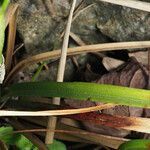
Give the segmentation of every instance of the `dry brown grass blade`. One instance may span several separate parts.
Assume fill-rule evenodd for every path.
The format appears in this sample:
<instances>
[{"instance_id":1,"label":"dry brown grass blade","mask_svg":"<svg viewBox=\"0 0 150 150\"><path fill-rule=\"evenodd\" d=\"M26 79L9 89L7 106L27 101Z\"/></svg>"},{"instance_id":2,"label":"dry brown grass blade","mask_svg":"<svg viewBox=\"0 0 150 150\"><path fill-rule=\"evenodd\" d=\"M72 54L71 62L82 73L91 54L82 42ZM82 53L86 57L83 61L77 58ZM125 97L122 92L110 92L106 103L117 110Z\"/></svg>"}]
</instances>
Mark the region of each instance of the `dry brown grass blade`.
<instances>
[{"instance_id":1,"label":"dry brown grass blade","mask_svg":"<svg viewBox=\"0 0 150 150\"><path fill-rule=\"evenodd\" d=\"M133 8L140 10L141 10L145 11L150 12L150 3L148 2L144 2L137 0L98 0L101 1L106 2L119 5L128 7Z\"/></svg>"},{"instance_id":2,"label":"dry brown grass blade","mask_svg":"<svg viewBox=\"0 0 150 150\"><path fill-rule=\"evenodd\" d=\"M129 139L113 137L114 136L107 136L95 133L92 133L85 130L82 130L77 126L73 124L73 126L67 125L60 122L58 122L56 130L63 130L74 131L86 133L87 131L88 136L83 136L83 134L70 134L72 133L64 134L56 132L55 137L60 139L64 138L61 136L65 136L65 139L68 141L78 141L82 142L95 144L108 146L112 148L117 149L120 145L121 144L129 140ZM47 118L41 117L37 119L38 118L24 117L23 118L23 119L30 122L31 123L41 126L46 127L46 122ZM70 137L72 139L67 139Z\"/></svg>"},{"instance_id":3,"label":"dry brown grass blade","mask_svg":"<svg viewBox=\"0 0 150 150\"><path fill-rule=\"evenodd\" d=\"M8 73L9 72L11 68L13 55L14 51L15 40L16 36L16 25L17 15L18 9L18 5L13 4L9 6L7 13L6 22L8 22L8 36L7 47L5 59L6 73Z\"/></svg>"},{"instance_id":4,"label":"dry brown grass blade","mask_svg":"<svg viewBox=\"0 0 150 150\"><path fill-rule=\"evenodd\" d=\"M111 43L99 44L91 45L81 46L73 48L69 48L68 51L68 56L81 54L84 53L93 52L104 51L108 51L124 49L128 49L145 48L149 48L150 46L150 41L136 41L134 42L123 42ZM47 60L51 59L55 59L60 57L61 51L59 50L53 50L55 51L47 52L30 57L22 61L16 65L8 75L6 78L4 83L8 82L14 79L15 75L17 75L17 73L26 67L34 63L38 63L38 62Z\"/></svg>"},{"instance_id":5,"label":"dry brown grass blade","mask_svg":"<svg viewBox=\"0 0 150 150\"><path fill-rule=\"evenodd\" d=\"M73 135L76 137L81 137L79 138L87 140L96 144L98 144L102 145L107 146L114 149L118 149L119 146L123 143L129 140L129 139L115 137L111 136L107 136L99 134L89 132L92 133L87 136L83 136L82 134L77 134ZM87 132L89 131L82 130L74 127L63 125L65 124L59 124L58 127L58 129L68 130L82 132Z\"/></svg>"},{"instance_id":6,"label":"dry brown grass blade","mask_svg":"<svg viewBox=\"0 0 150 150\"><path fill-rule=\"evenodd\" d=\"M15 50L13 54L14 56L24 45L24 43L21 43Z\"/></svg>"},{"instance_id":7,"label":"dry brown grass blade","mask_svg":"<svg viewBox=\"0 0 150 150\"><path fill-rule=\"evenodd\" d=\"M5 141L0 140L0 149L3 150L8 150L8 148L6 144L6 143L3 142Z\"/></svg>"},{"instance_id":8,"label":"dry brown grass blade","mask_svg":"<svg viewBox=\"0 0 150 150\"><path fill-rule=\"evenodd\" d=\"M55 110L39 111L14 111L0 110L0 114L1 118L3 116L56 116L65 115L76 114L90 112L101 110L111 108L117 105L111 104L103 104L103 105L92 107L85 108L75 109L59 110Z\"/></svg>"},{"instance_id":9,"label":"dry brown grass blade","mask_svg":"<svg viewBox=\"0 0 150 150\"><path fill-rule=\"evenodd\" d=\"M150 119L146 118L136 117L115 116L105 115L104 114L99 117L97 117L98 120L91 119L91 118L88 120L84 114L82 118L82 114L81 114L75 118L75 116L74 115L73 118L82 121L90 121L88 122L90 123L101 124L107 126L113 127L119 129L123 129L133 131L141 132L146 133L150 133L150 129L149 131L150 125ZM95 111L100 110L107 108L113 107L114 105L109 104L105 104L101 106L92 107L81 109L76 109L60 110L42 111L28 112L30 111L5 111L1 110L0 112L0 116L57 116L75 114L82 113ZM70 118L72 118L72 117L71 115ZM119 123L118 121L119 119ZM102 119L99 119L100 118Z\"/></svg>"},{"instance_id":10,"label":"dry brown grass blade","mask_svg":"<svg viewBox=\"0 0 150 150\"><path fill-rule=\"evenodd\" d=\"M6 22L6 26L4 27L7 27L11 19L16 12L19 6L18 4L10 4L7 10L5 17Z\"/></svg>"},{"instance_id":11,"label":"dry brown grass blade","mask_svg":"<svg viewBox=\"0 0 150 150\"><path fill-rule=\"evenodd\" d=\"M75 134L79 134L88 135L92 133L82 132L75 131L65 130L58 130L54 129L56 130L42 129L24 129L22 130L18 130L13 132L14 134L19 133L30 133L43 132L50 131L48 132L53 132L66 133Z\"/></svg>"},{"instance_id":12,"label":"dry brown grass blade","mask_svg":"<svg viewBox=\"0 0 150 150\"><path fill-rule=\"evenodd\" d=\"M90 136L88 135L92 136L90 135L95 135L95 133L89 132L82 130L84 131L70 130L59 130L61 129L55 130L41 129L37 128L39 129L36 128L34 129L30 129L22 130L18 130L13 132L14 134L19 133L25 134L26 133L34 133L45 132L49 131L49 132L64 133L69 134L76 135L80 134L78 135L85 135Z\"/></svg>"},{"instance_id":13,"label":"dry brown grass blade","mask_svg":"<svg viewBox=\"0 0 150 150\"><path fill-rule=\"evenodd\" d=\"M81 46L85 46L86 45L85 42L80 39L77 35L72 32L70 32L70 36L77 44Z\"/></svg>"}]
</instances>

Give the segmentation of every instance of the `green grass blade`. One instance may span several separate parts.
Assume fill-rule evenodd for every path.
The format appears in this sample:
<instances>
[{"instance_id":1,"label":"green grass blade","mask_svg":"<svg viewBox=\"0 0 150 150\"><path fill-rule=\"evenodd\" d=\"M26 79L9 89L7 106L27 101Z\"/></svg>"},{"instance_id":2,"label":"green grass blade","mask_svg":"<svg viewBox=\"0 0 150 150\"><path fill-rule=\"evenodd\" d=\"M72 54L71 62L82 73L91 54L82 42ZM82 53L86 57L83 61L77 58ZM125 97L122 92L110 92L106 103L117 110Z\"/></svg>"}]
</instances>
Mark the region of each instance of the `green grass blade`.
<instances>
[{"instance_id":1,"label":"green grass blade","mask_svg":"<svg viewBox=\"0 0 150 150\"><path fill-rule=\"evenodd\" d=\"M101 84L91 83L73 82L71 83L67 82L63 83L53 82L34 82L30 83L23 83L15 84L9 87L8 90L8 95L13 96L31 96L52 97L73 98L75 99L84 100L88 99L99 102L113 103L121 105L135 106L140 107L150 108L150 90L137 89L124 87L111 85L107 85Z\"/></svg>"},{"instance_id":2,"label":"green grass blade","mask_svg":"<svg viewBox=\"0 0 150 150\"><path fill-rule=\"evenodd\" d=\"M36 72L33 76L31 80L33 82L35 82L40 74L43 68L46 63L44 62L42 62L42 63L38 68Z\"/></svg>"},{"instance_id":3,"label":"green grass blade","mask_svg":"<svg viewBox=\"0 0 150 150\"><path fill-rule=\"evenodd\" d=\"M0 7L0 64L2 64L2 51L4 43L5 33L5 20L4 15L7 7L9 3L9 0L3 0L3 2L1 6Z\"/></svg>"},{"instance_id":4,"label":"green grass blade","mask_svg":"<svg viewBox=\"0 0 150 150\"><path fill-rule=\"evenodd\" d=\"M0 15L0 66L2 63L2 52L4 43L4 39L5 25L4 16L2 15Z\"/></svg>"},{"instance_id":5,"label":"green grass blade","mask_svg":"<svg viewBox=\"0 0 150 150\"><path fill-rule=\"evenodd\" d=\"M150 150L150 140L133 140L122 144L119 148L119 150Z\"/></svg>"},{"instance_id":6,"label":"green grass blade","mask_svg":"<svg viewBox=\"0 0 150 150\"><path fill-rule=\"evenodd\" d=\"M0 4L0 15L3 15L3 17L6 10L9 3L9 0L2 0L2 2Z\"/></svg>"}]
</instances>

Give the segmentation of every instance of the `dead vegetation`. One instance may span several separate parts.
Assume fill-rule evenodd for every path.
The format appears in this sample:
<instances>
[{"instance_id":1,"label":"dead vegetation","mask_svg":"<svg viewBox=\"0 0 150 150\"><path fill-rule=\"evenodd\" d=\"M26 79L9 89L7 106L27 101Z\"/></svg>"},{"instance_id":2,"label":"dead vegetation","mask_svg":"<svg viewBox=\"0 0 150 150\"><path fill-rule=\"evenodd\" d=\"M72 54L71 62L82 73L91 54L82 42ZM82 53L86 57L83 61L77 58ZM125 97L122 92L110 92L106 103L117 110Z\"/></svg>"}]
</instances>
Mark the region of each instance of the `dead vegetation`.
<instances>
[{"instance_id":1,"label":"dead vegetation","mask_svg":"<svg viewBox=\"0 0 150 150\"><path fill-rule=\"evenodd\" d=\"M92 102L88 100L81 102L75 100L65 99L60 106L55 106L60 103L60 98L56 100L55 98L52 100L48 98L31 98L26 101L14 100L2 103L0 112L0 116L19 116L16 118L7 117L3 119L11 124L16 130L16 132L22 133L36 145L37 145L39 149L46 149L43 138L44 140L46 136L46 144L52 143L54 133L54 138L70 142L68 149L85 149L93 144L95 149L118 149L119 146L126 141L130 140L132 137L145 138L149 137L150 120L148 118L150 113L149 109L141 108L137 108L126 106L122 106L111 104L105 104ZM18 62L16 55L15 45L16 31L16 22L18 5L13 4L9 6L6 16L6 27L8 27L7 48L5 55L5 62L7 74L5 78L4 85L6 86L14 82L14 80L18 74L20 72L31 65L50 60L57 61L60 59L59 69L57 81L62 83L64 74L66 57L70 57L77 69L77 72L81 75L78 80L89 82L94 82L100 84L110 84L135 88L144 89L150 89L150 52L148 48L150 48L150 41L117 42L100 44L88 45L74 33L70 32L71 20L71 15L68 21L69 26L64 33L64 41L62 50L55 50L27 57ZM100 74L94 70L89 62L83 70L80 69L76 56L87 53L88 53L94 57L105 69L105 73ZM125 2L116 0L110 2L112 3L121 5L146 11L150 11L145 2L139 2L141 5L134 5L134 1ZM68 48L69 36L79 45L78 47ZM121 50L120 56L124 51L128 56L128 60L126 60L115 58L117 54ZM138 51L131 52L125 51L131 49L138 49ZM55 117L49 118L46 116L60 116L57 121ZM76 9L74 17L78 14ZM70 14L74 12L72 7ZM49 69L48 63L45 68ZM25 116L33 116L31 117L23 117ZM56 129L55 128L56 121L57 122ZM18 110L22 110L19 113Z\"/></svg>"}]
</instances>

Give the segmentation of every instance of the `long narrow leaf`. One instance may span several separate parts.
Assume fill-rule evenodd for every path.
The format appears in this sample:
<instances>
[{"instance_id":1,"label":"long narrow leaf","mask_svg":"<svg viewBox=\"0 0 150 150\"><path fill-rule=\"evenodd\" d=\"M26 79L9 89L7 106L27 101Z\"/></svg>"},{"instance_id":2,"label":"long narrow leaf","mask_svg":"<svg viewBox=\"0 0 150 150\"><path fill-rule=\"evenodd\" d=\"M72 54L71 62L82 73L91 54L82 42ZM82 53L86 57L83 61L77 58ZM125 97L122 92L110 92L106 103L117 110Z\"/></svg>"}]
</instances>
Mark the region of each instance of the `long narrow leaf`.
<instances>
[{"instance_id":1,"label":"long narrow leaf","mask_svg":"<svg viewBox=\"0 0 150 150\"><path fill-rule=\"evenodd\" d=\"M0 66L2 63L2 52L4 41L4 40L5 34L4 36L5 30L5 18L4 17L6 8L7 8L9 1L10 0L4 0L1 6L0 7Z\"/></svg>"},{"instance_id":2,"label":"long narrow leaf","mask_svg":"<svg viewBox=\"0 0 150 150\"><path fill-rule=\"evenodd\" d=\"M77 82L69 83L47 82L35 82L33 83L23 83L15 84L9 87L8 90L8 95L11 96L34 96L49 97L53 97L72 98L82 100L87 100L87 99L95 101L109 103L113 103L121 105L134 106L148 108L150 108L150 90L137 89L124 87L111 85L98 84L94 83L87 83Z\"/></svg>"}]
</instances>

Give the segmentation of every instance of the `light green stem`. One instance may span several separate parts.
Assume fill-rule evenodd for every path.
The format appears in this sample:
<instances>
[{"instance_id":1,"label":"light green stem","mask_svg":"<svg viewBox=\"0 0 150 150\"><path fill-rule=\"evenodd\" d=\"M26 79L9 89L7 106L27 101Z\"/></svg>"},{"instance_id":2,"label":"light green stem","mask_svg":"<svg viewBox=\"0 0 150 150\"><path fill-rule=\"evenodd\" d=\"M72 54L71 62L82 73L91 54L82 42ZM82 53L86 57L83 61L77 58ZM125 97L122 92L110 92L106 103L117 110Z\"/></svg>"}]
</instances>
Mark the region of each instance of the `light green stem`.
<instances>
[{"instance_id":1,"label":"light green stem","mask_svg":"<svg viewBox=\"0 0 150 150\"><path fill-rule=\"evenodd\" d=\"M9 0L4 0L1 6L0 7L0 64L2 64L2 52L4 43L5 33L5 18L4 17L6 9L9 3Z\"/></svg>"}]
</instances>

